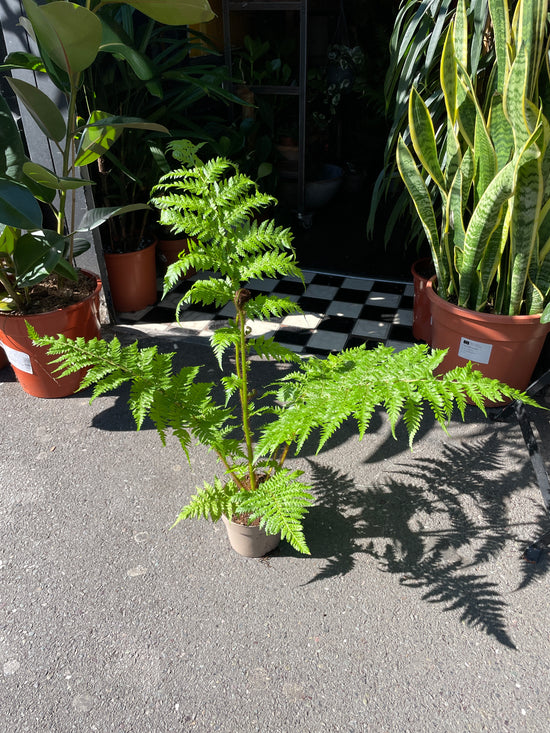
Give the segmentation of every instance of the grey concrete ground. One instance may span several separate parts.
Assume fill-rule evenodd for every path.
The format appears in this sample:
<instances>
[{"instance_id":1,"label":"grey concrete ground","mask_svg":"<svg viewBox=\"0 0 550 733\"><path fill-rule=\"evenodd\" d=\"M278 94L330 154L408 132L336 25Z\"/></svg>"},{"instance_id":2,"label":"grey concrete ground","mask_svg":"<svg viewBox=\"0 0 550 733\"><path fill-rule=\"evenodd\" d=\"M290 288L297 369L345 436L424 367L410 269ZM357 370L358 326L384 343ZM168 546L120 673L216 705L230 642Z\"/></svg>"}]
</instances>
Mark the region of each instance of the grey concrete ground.
<instances>
[{"instance_id":1,"label":"grey concrete ground","mask_svg":"<svg viewBox=\"0 0 550 733\"><path fill-rule=\"evenodd\" d=\"M549 527L517 424L490 424L472 411L465 425L453 422L447 437L427 419L412 455L401 432L395 443L384 420L377 418L362 444L347 429L319 456L308 454L292 463L304 469L315 485L318 499L305 526L313 556L300 557L284 543L269 559L245 559L231 552L222 526L193 521L168 529L187 498L215 468L212 455L196 447L191 469L174 439L164 449L150 425L136 435L125 407L124 389L89 406L86 394L49 402L26 396L5 369L0 375L0 411L2 430L0 528L0 729L6 733L90 731L126 733L159 733L182 731L237 733L464 731L548 731L550 717L549 558L532 567L520 558L524 545ZM177 357L181 364L209 360L206 348L181 341ZM537 421L548 450L548 415L537 415ZM215 365L205 370L216 378Z\"/></svg>"}]
</instances>

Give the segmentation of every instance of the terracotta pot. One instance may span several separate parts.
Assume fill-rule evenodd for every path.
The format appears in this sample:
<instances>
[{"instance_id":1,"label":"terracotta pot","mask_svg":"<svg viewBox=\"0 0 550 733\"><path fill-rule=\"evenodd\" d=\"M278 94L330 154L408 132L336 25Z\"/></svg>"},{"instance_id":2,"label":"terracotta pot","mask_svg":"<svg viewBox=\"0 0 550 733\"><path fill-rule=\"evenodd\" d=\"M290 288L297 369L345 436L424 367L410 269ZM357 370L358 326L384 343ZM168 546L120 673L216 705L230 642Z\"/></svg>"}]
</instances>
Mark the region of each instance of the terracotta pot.
<instances>
[{"instance_id":1,"label":"terracotta pot","mask_svg":"<svg viewBox=\"0 0 550 733\"><path fill-rule=\"evenodd\" d=\"M107 269L112 300L115 310L122 312L131 312L138 311L156 303L157 299L156 268L155 254L156 248L156 241L144 249L125 253L105 253L105 261Z\"/></svg>"},{"instance_id":2,"label":"terracotta pot","mask_svg":"<svg viewBox=\"0 0 550 733\"><path fill-rule=\"evenodd\" d=\"M447 372L458 366L463 366L469 361L487 377L496 379L523 391L528 386L547 335L550 331L550 324L540 324L540 315L506 316L475 312L450 303L438 296L434 290L435 277L427 283L426 294L431 304L432 328L432 347L441 349L448 348L448 353L438 370L440 374Z\"/></svg>"},{"instance_id":3,"label":"terracotta pot","mask_svg":"<svg viewBox=\"0 0 550 733\"><path fill-rule=\"evenodd\" d=\"M0 346L0 369L4 368L5 367L9 364L9 362L5 353L3 349Z\"/></svg>"},{"instance_id":4,"label":"terracotta pot","mask_svg":"<svg viewBox=\"0 0 550 733\"><path fill-rule=\"evenodd\" d=\"M87 340L100 336L99 295L102 284L98 276L87 272L96 282L95 290L88 298L78 303L46 313L21 316L17 315L0 315L0 339L19 382L25 392L33 396L45 398L57 398L76 393L85 374L85 370L61 378L53 375L55 366L48 363L53 357L48 356L46 348L33 346L28 336L25 321L29 322L40 335L52 335L61 334L71 338L83 337Z\"/></svg>"},{"instance_id":5,"label":"terracotta pot","mask_svg":"<svg viewBox=\"0 0 550 733\"><path fill-rule=\"evenodd\" d=\"M238 554L247 557L262 557L275 549L280 543L280 533L276 535L267 535L263 529L256 525L249 526L240 524L229 520L225 515L222 515L222 519L226 528L231 546Z\"/></svg>"},{"instance_id":6,"label":"terracotta pot","mask_svg":"<svg viewBox=\"0 0 550 733\"><path fill-rule=\"evenodd\" d=\"M179 255L182 251L188 252L187 238L181 238L183 239L171 240L158 240L157 245L157 251L165 273L168 266L178 261ZM185 278L189 277L196 271L191 269L187 271Z\"/></svg>"},{"instance_id":7,"label":"terracotta pot","mask_svg":"<svg viewBox=\"0 0 550 733\"><path fill-rule=\"evenodd\" d=\"M432 270L433 276L433 267L431 258L424 258L413 263L411 270L414 286L413 321L412 331L415 339L425 341L429 346L431 343L431 321L430 302L427 297L426 292L426 286L430 276L425 275Z\"/></svg>"}]
</instances>

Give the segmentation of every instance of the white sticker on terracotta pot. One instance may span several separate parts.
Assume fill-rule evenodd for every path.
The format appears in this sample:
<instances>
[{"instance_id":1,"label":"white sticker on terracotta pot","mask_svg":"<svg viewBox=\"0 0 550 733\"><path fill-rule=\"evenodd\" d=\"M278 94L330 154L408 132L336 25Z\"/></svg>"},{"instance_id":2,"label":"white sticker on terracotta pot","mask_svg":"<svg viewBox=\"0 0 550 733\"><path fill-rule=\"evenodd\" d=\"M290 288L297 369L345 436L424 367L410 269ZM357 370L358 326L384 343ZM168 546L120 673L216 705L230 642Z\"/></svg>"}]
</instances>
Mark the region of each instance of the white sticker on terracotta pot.
<instances>
[{"instance_id":1,"label":"white sticker on terracotta pot","mask_svg":"<svg viewBox=\"0 0 550 733\"><path fill-rule=\"evenodd\" d=\"M6 345L0 341L0 345L3 349L11 365L21 371L32 374L33 372L29 355L23 352L18 351Z\"/></svg>"},{"instance_id":2,"label":"white sticker on terracotta pot","mask_svg":"<svg viewBox=\"0 0 550 733\"><path fill-rule=\"evenodd\" d=\"M483 343L462 337L461 340L458 355L464 359L482 364L488 364L489 362L492 349L492 344Z\"/></svg>"}]
</instances>

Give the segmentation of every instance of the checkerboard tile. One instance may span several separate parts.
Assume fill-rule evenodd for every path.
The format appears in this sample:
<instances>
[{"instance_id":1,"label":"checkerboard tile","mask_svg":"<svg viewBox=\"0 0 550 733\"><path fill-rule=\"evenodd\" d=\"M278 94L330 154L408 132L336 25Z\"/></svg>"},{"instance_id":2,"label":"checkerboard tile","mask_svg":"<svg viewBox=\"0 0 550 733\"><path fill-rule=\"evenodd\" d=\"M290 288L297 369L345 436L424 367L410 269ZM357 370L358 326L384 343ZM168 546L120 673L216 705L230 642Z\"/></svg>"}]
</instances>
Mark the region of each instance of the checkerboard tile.
<instances>
[{"instance_id":1,"label":"checkerboard tile","mask_svg":"<svg viewBox=\"0 0 550 733\"><path fill-rule=\"evenodd\" d=\"M296 278L253 280L247 286L254 295L261 293L275 293L295 301L304 310L302 315L289 315L269 322L257 321L251 323L252 334L274 336L276 341L299 353L323 355L365 343L370 349L382 341L399 351L414 342L412 329L413 284L409 283L340 276L306 271L304 275L304 284ZM136 313L119 314L120 323L143 331L203 339L208 338L216 328L222 327L236 314L232 303L223 308L188 306L181 313L180 326L175 325L175 307L197 276L184 281L155 306Z\"/></svg>"}]
</instances>

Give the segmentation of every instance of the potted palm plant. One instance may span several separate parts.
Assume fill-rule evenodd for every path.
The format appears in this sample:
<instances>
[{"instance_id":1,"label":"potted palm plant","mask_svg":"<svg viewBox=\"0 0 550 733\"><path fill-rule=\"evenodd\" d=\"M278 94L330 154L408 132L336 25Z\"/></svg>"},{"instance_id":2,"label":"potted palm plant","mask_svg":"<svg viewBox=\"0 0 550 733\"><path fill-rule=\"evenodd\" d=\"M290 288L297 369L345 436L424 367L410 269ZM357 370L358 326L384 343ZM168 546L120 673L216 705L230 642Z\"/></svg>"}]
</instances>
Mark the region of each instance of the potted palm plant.
<instances>
[{"instance_id":1,"label":"potted palm plant","mask_svg":"<svg viewBox=\"0 0 550 733\"><path fill-rule=\"evenodd\" d=\"M550 126L540 94L548 80L546 53L548 44L547 25L548 0L518 0L512 18L506 0L490 0L489 6L495 58L486 106L477 94L468 66L470 56L466 31L466 2L459 0L442 49L440 71L446 112L444 145L440 143L427 105L414 87L409 98L409 122L412 150L400 138L397 148L397 164L430 244L437 279L427 289L432 315L432 346L449 349L442 368L449 368L473 360L487 374L522 389L527 386L550 326L550 216ZM428 177L436 184L429 189L425 183Z\"/></svg>"},{"instance_id":2,"label":"potted palm plant","mask_svg":"<svg viewBox=\"0 0 550 733\"><path fill-rule=\"evenodd\" d=\"M147 415L153 420L163 443L172 432L188 457L192 440L209 447L219 458L220 473L197 490L175 521L197 517L223 521L238 534L231 542L241 554L258 556L275 547L281 536L300 552L309 552L301 523L313 499L311 486L303 482L300 471L287 466L287 458L301 449L308 438L319 430L319 450L349 416L355 419L362 438L378 405L386 409L393 431L401 416L412 440L420 426L424 404L429 405L442 427L450 417L455 403L463 416L467 398L484 411L483 399L521 398L520 392L484 377L467 366L441 376L433 376L445 353L441 351L428 352L428 346L418 345L396 354L390 347L356 348L322 359L302 359L257 328L258 321L300 311L298 305L288 298L253 293L247 286L250 279L291 275L300 278L289 232L270 221L256 222L255 214L276 202L224 159L214 159L203 166L177 170L165 176L154 190L153 205L161 211L161 223L192 234L188 253L169 267L165 283L166 290L191 268L205 271L205 278L195 281L178 307L177 315L184 303L234 305L235 316L212 334L211 345L220 367L229 366L220 381L225 397L218 403L215 398L216 385L199 381L199 366L173 370L173 354L160 354L156 347L122 346L116 338L110 342L38 335L31 329L34 342L48 348L61 375L88 368L82 387L94 385L92 400L126 382L131 384L129 405L139 430ZM295 364L296 369L257 392L251 389L250 373L254 366L253 357ZM242 545L243 536L253 525L255 536Z\"/></svg>"},{"instance_id":3,"label":"potted palm plant","mask_svg":"<svg viewBox=\"0 0 550 733\"><path fill-rule=\"evenodd\" d=\"M99 335L99 292L102 284L97 276L77 270L73 259L89 245L75 236L81 231L89 231L113 215L144 208L145 204L95 209L87 213L79 225L76 221L74 190L92 183L78 171L101 156L111 146L123 128L138 127L165 131L164 126L134 118L122 118L94 109L85 123L77 115L77 100L84 72L93 65L102 44L104 23L100 15L89 7L69 2L53 2L39 6L32 0L23 0L26 16L20 22L32 38L36 39L39 55L21 53L8 56L3 71L24 70L47 75L59 91L67 111L63 113L55 102L34 84L18 78L8 78L9 83L19 102L25 106L45 137L45 145L51 143L61 154L61 170L50 170L27 159L16 125L4 100L0 100L0 125L2 148L0 163L0 340L23 388L32 395L58 397L72 393L79 384L79 374L63 380L54 378L42 359L43 350L34 348L27 336L24 319L37 318L40 330L90 338ZM161 21L182 23L208 19L212 15L206 0L170 0L160 5L150 0L129 0L128 4ZM42 215L45 208L54 224L49 227Z\"/></svg>"}]
</instances>

